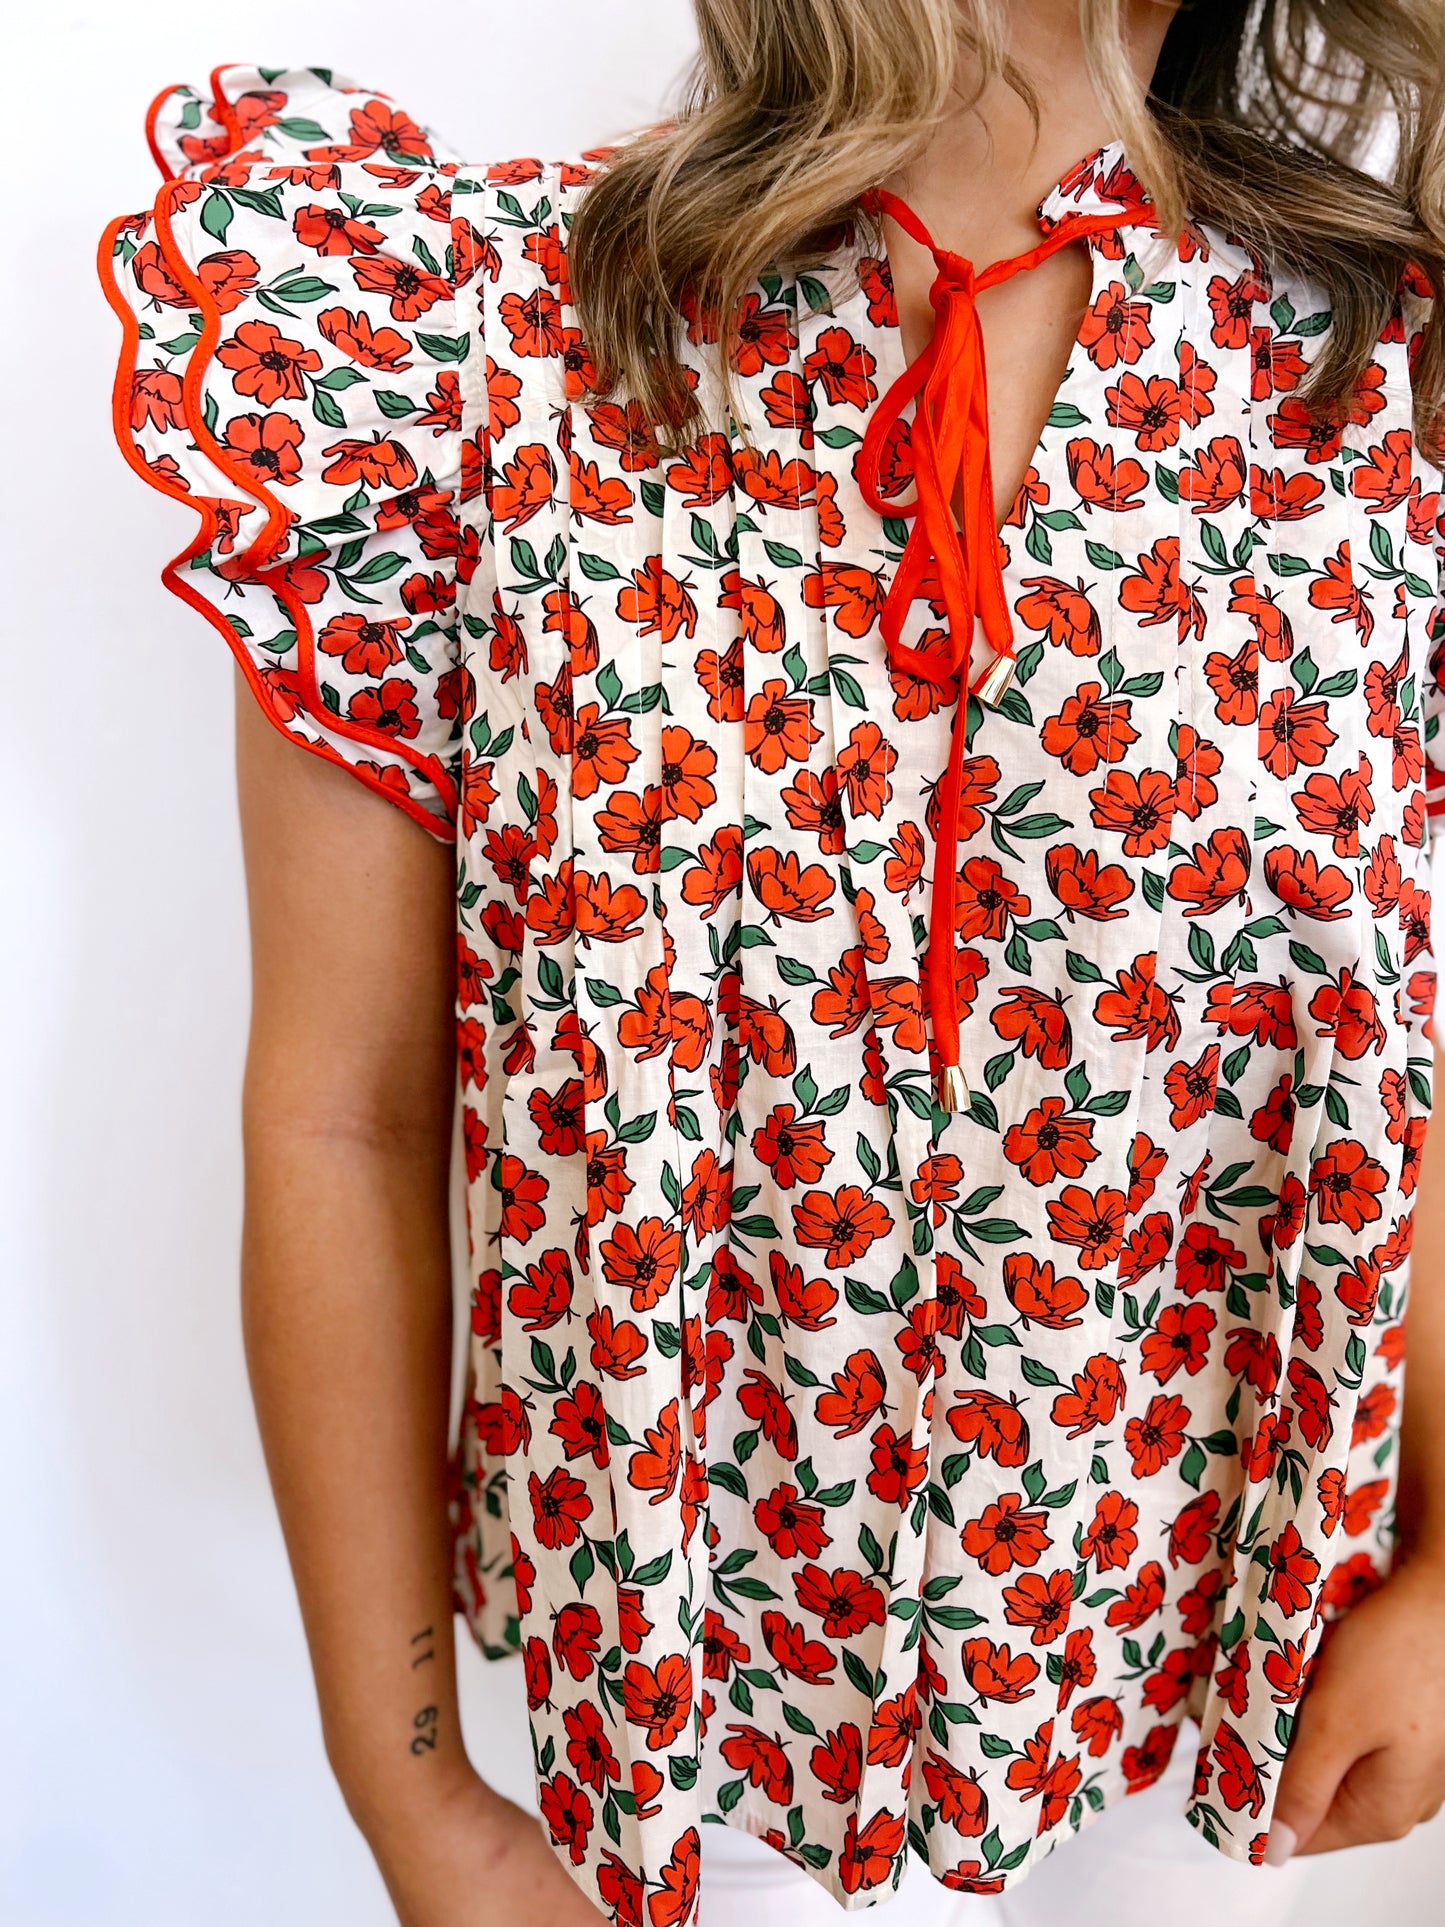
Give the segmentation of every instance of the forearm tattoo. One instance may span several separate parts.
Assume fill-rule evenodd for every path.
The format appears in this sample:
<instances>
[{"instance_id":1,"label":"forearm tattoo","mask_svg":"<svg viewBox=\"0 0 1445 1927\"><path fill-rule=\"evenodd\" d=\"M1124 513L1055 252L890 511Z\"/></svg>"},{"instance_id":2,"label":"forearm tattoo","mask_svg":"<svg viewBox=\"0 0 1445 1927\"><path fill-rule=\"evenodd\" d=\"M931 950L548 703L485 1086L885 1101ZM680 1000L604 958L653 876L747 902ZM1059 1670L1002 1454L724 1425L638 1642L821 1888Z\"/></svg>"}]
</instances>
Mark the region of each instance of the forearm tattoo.
<instances>
[{"instance_id":1,"label":"forearm tattoo","mask_svg":"<svg viewBox=\"0 0 1445 1927\"><path fill-rule=\"evenodd\" d=\"M437 1706L428 1704L421 1707L414 1716L410 1745L410 1752L417 1757L436 1749L439 1714ZM413 1654L411 1662L413 1670L435 1660L434 1629L429 1625L413 1636L410 1642Z\"/></svg>"}]
</instances>

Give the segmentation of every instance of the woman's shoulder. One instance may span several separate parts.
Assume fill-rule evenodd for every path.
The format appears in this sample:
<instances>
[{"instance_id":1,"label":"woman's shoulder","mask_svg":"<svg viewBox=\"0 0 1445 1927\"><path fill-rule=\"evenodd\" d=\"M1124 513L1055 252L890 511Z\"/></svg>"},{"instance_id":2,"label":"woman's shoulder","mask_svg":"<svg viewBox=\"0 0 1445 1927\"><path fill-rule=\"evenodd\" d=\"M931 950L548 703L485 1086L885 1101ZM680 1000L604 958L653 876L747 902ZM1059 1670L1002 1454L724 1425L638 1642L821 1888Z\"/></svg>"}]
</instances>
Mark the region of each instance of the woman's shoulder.
<instances>
[{"instance_id":1,"label":"woman's shoulder","mask_svg":"<svg viewBox=\"0 0 1445 1927\"><path fill-rule=\"evenodd\" d=\"M160 91L146 114L146 135L158 168L167 179L212 169L240 154L254 161L280 158L303 160L317 172L350 165L435 170L458 162L439 137L381 92L361 86L327 68L271 69L234 64L215 68L203 88L175 84Z\"/></svg>"},{"instance_id":2,"label":"woman's shoulder","mask_svg":"<svg viewBox=\"0 0 1445 1927\"><path fill-rule=\"evenodd\" d=\"M216 69L205 88L172 85L155 98L146 117L146 136L165 181L150 208L114 222L105 273L116 306L133 309L142 333L169 334L167 308L196 316L194 327L225 335L217 359L244 363L250 340L262 356L280 353L272 338L301 339L306 360L319 355L326 371L297 364L286 375L291 400L306 399L298 383L322 390L311 410L322 427L341 427L343 387L388 376L381 405L391 422L405 421L408 389L423 414L427 377L464 364L482 323L480 284L527 292L540 278L565 299L566 225L577 194L594 178L601 152L557 161L527 156L464 164L444 140L389 96L321 68L269 69L234 65Z\"/></svg>"},{"instance_id":3,"label":"woman's shoulder","mask_svg":"<svg viewBox=\"0 0 1445 1927\"><path fill-rule=\"evenodd\" d=\"M151 206L111 222L101 243L101 277L125 331L115 392L115 430L126 460L148 483L197 512L201 528L164 580L223 632L269 715L291 735L346 766L441 834L455 808L461 685L456 642L456 586L476 560L462 507L480 488L481 458L463 401L479 360L458 292L490 265L461 186L485 181L486 170L463 171L445 144L390 98L321 69L272 70L233 66L217 70L206 88L168 87L151 106L145 129L164 181Z\"/></svg>"},{"instance_id":4,"label":"woman's shoulder","mask_svg":"<svg viewBox=\"0 0 1445 1927\"><path fill-rule=\"evenodd\" d=\"M1299 369L1321 356L1336 324L1335 297L1324 280L1303 263L1269 258L1250 241L1205 218L1192 217L1181 250L1181 259L1190 262L1204 298L1198 311L1209 340L1195 343L1200 351L1236 345L1254 356L1257 384L1266 381L1265 363L1282 350ZM1393 393L1408 409L1418 385L1422 340L1437 306L1430 282L1420 265L1407 259L1396 276L1392 299L1382 302L1380 327L1372 358L1359 377L1366 394L1366 414L1349 419L1366 426L1375 411L1367 405L1369 394ZM1237 321L1247 304L1250 320L1241 333Z\"/></svg>"},{"instance_id":5,"label":"woman's shoulder","mask_svg":"<svg viewBox=\"0 0 1445 1927\"><path fill-rule=\"evenodd\" d=\"M196 190L207 189L266 215L295 197L331 194L358 200L356 218L384 227L412 209L434 222L443 221L453 199L477 194L489 186L502 194L544 184L562 194L588 184L605 149L568 159L544 159L533 156L466 159L389 95L321 67L272 69L230 64L214 70L205 86L170 85L155 98L146 115L146 139L165 181L187 183L194 192L177 196L184 204L200 197ZM346 236L339 226L329 252L343 253ZM270 204L258 208L258 194Z\"/></svg>"}]
</instances>

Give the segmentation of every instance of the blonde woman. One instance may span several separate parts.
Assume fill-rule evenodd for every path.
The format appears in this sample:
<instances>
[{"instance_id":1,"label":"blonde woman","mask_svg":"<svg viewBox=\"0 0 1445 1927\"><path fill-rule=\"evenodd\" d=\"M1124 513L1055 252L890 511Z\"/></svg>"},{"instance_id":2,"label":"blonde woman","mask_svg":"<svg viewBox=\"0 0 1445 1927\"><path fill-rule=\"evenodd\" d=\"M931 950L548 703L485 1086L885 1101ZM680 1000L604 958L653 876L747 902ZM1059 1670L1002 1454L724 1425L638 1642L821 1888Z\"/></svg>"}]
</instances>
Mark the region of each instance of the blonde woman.
<instances>
[{"instance_id":1,"label":"blonde woman","mask_svg":"<svg viewBox=\"0 0 1445 1927\"><path fill-rule=\"evenodd\" d=\"M679 117L609 155L460 167L394 102L320 72L231 69L159 100L149 130L168 184L106 237L102 268L127 334L116 420L130 462L202 519L167 579L233 647L256 993L246 1086L245 1324L257 1405L310 1639L330 1760L407 1926L804 1921L877 1905L898 1922L1282 1919L1293 1857L1403 1835L1445 1794L1443 1207L1426 1132L1432 1063L1427 823L1435 794L1445 180L1442 18L1433 1L697 0L702 65ZM542 1829L491 1792L461 1746L453 1671L453 1609L489 1654L524 1657ZM448 1449L448 1164L457 1078L469 1196L470 1363L458 1437Z\"/></svg>"}]
</instances>

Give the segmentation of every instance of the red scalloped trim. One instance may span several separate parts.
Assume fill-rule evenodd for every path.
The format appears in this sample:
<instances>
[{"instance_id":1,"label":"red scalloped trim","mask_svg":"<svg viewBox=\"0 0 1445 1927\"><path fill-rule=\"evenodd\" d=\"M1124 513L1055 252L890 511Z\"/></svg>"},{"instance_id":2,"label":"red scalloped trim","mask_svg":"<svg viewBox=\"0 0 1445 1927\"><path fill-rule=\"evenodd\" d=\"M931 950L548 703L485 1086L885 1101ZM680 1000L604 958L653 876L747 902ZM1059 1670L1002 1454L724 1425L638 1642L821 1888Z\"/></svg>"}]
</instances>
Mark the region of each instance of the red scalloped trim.
<instances>
[{"instance_id":1,"label":"red scalloped trim","mask_svg":"<svg viewBox=\"0 0 1445 1927\"><path fill-rule=\"evenodd\" d=\"M223 75L235 68L240 63L223 63L212 70L208 80L212 95L212 118L216 120L225 128L231 143L231 151L237 151L243 146L239 118L221 83Z\"/></svg>"},{"instance_id":2,"label":"red scalloped trim","mask_svg":"<svg viewBox=\"0 0 1445 1927\"><path fill-rule=\"evenodd\" d=\"M274 591L291 617L298 639L298 668L304 701L314 718L332 731L405 762L430 780L453 820L458 801L456 786L445 766L436 758L414 751L405 741L331 712L322 700L316 675L313 625L308 610L279 569L272 573L271 566L294 518L281 502L255 475L244 470L205 425L203 380L222 333L222 312L178 246L171 224L170 190L163 188L155 205L155 229L167 267L192 296L204 320L201 335L189 357L182 388L186 416L196 446L242 496L256 501L267 513L267 525L233 565L236 573L248 573Z\"/></svg>"},{"instance_id":3,"label":"red scalloped trim","mask_svg":"<svg viewBox=\"0 0 1445 1927\"><path fill-rule=\"evenodd\" d=\"M238 576L249 574L259 579L284 542L292 519L285 507L251 474L237 470L232 458L206 427L203 377L219 342L223 321L221 311L179 247L172 227L170 202L173 196L163 187L153 207L154 230L165 265L192 298L203 319L200 335L189 355L182 382L183 408L195 445L235 487L237 493L265 511L266 520L259 534L227 566Z\"/></svg>"},{"instance_id":4,"label":"red scalloped trim","mask_svg":"<svg viewBox=\"0 0 1445 1927\"><path fill-rule=\"evenodd\" d=\"M160 113L165 104L178 89L179 84L174 84L161 90L150 103L146 113L144 127L147 144L153 159L163 179L167 181L174 178L171 168L158 143L156 129Z\"/></svg>"},{"instance_id":5,"label":"red scalloped trim","mask_svg":"<svg viewBox=\"0 0 1445 1927\"><path fill-rule=\"evenodd\" d=\"M221 87L221 76L242 63L223 63L213 69L208 79L212 99L207 109L208 116L226 129L232 144L233 151L241 146L239 121ZM146 113L144 127L148 148L163 179L168 182L176 177L158 142L156 130L160 114L166 102L181 89L181 82L162 89L151 102Z\"/></svg>"},{"instance_id":6,"label":"red scalloped trim","mask_svg":"<svg viewBox=\"0 0 1445 1927\"><path fill-rule=\"evenodd\" d=\"M245 642L220 609L181 575L194 558L213 544L219 527L214 500L172 485L148 464L136 443L129 421L140 336L138 319L115 274L116 244L126 216L108 223L99 243L97 270L106 299L121 323L123 339L112 395L112 421L116 441L129 466L156 491L195 510L201 521L194 539L162 568L165 587L220 632L268 720L291 742L335 765L413 819L439 840L450 842L454 837L455 785L437 760L407 753L402 742L334 716L321 701L315 678L314 634L306 606L279 576L257 570L255 577L280 598L296 630L302 701L313 718L327 728L402 758L433 782L450 814L442 820L411 795L401 795L374 773L351 762L325 741L310 742L295 735L276 707ZM220 314L212 300L201 305L204 331L189 360L183 391L198 447L204 430L199 414L191 418L192 378L201 355L212 350L219 334ZM166 261L183 285L205 294L192 275L178 272L175 258ZM255 487L240 486L239 492L269 510L273 507ZM242 559L249 560L267 534L265 530ZM159 237L161 205L168 193L163 187L156 211ZM234 480L231 468L217 460L221 473ZM175 248L168 226L165 241Z\"/></svg>"}]
</instances>

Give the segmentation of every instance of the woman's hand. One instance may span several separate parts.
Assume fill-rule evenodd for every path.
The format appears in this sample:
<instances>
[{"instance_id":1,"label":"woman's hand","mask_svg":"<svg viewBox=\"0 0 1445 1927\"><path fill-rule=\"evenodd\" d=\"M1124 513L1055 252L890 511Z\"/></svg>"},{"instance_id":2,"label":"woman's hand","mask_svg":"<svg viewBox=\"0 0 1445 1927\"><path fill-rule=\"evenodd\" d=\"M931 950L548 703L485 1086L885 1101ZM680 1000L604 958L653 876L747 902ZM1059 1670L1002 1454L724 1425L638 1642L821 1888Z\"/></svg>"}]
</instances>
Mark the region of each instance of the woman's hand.
<instances>
[{"instance_id":1,"label":"woman's hand","mask_svg":"<svg viewBox=\"0 0 1445 1927\"><path fill-rule=\"evenodd\" d=\"M1294 1853L1321 1853L1352 1845L1397 1839L1437 1812L1445 1800L1445 1642L1441 1636L1445 1573L1445 1205L1445 1048L1436 1048L1434 1084L1440 1109L1427 1134L1415 1189L1405 1392L1396 1519L1399 1536L1396 1567L1385 1584L1328 1630L1310 1681L1282 1774L1266 1859L1276 1864Z\"/></svg>"},{"instance_id":2,"label":"woman's hand","mask_svg":"<svg viewBox=\"0 0 1445 1927\"><path fill-rule=\"evenodd\" d=\"M569 1877L537 1821L470 1773L421 1813L394 1814L366 1831L402 1927L488 1927L494 1922L511 1927L598 1927L603 1918Z\"/></svg>"},{"instance_id":3,"label":"woman's hand","mask_svg":"<svg viewBox=\"0 0 1445 1927\"><path fill-rule=\"evenodd\" d=\"M1445 1555L1415 1554L1396 1569L1385 1584L1330 1629L1313 1671L1281 1778L1266 1860L1276 1865L1294 1853L1323 1853L1350 1846L1399 1839L1445 1804L1445 1641L1442 1637L1442 1599L1445 1595Z\"/></svg>"}]
</instances>

